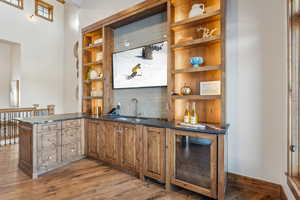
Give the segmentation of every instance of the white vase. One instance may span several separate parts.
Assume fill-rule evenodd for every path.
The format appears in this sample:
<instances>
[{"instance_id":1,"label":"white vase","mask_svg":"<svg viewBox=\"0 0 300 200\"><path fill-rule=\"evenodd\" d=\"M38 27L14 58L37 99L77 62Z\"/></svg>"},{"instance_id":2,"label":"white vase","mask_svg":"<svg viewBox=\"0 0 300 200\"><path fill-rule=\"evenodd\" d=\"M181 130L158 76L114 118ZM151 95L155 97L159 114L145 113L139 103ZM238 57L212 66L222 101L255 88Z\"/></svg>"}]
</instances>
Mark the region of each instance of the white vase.
<instances>
[{"instance_id":1,"label":"white vase","mask_svg":"<svg viewBox=\"0 0 300 200\"><path fill-rule=\"evenodd\" d=\"M97 79L98 77L99 76L97 71L92 69L89 71L89 79Z\"/></svg>"},{"instance_id":2,"label":"white vase","mask_svg":"<svg viewBox=\"0 0 300 200\"><path fill-rule=\"evenodd\" d=\"M192 8L189 14L189 18L195 17L196 16L201 15L205 13L205 5L203 4L194 4L192 7Z\"/></svg>"}]
</instances>

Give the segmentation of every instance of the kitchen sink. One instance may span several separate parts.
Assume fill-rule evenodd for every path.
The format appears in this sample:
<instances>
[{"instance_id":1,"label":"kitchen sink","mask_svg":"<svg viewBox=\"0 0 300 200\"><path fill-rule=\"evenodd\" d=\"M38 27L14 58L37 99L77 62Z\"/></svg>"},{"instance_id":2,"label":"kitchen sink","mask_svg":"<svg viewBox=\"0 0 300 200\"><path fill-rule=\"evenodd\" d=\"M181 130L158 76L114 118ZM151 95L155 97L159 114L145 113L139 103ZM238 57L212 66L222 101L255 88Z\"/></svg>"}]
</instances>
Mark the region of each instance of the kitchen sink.
<instances>
[{"instance_id":1,"label":"kitchen sink","mask_svg":"<svg viewBox=\"0 0 300 200\"><path fill-rule=\"evenodd\" d=\"M138 122L136 123L143 121L144 120L148 120L146 119L137 118L129 117L117 117L114 119L121 121Z\"/></svg>"}]
</instances>

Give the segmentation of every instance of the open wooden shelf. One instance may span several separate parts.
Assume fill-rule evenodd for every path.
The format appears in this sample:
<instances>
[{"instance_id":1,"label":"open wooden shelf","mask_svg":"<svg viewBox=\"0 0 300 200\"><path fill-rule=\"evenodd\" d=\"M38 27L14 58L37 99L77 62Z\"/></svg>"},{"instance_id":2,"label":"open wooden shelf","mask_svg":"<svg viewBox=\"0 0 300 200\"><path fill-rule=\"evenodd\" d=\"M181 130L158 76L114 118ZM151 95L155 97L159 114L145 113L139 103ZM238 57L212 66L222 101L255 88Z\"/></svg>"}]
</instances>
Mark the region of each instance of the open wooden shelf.
<instances>
[{"instance_id":1,"label":"open wooden shelf","mask_svg":"<svg viewBox=\"0 0 300 200\"><path fill-rule=\"evenodd\" d=\"M219 10L215 11L213 11L202 15L191 18L189 18L176 22L172 24L171 23L171 28L175 30L178 29L184 28L190 26L194 26L200 23L202 23L211 20L211 18L217 17L217 16L221 14L221 11Z\"/></svg>"},{"instance_id":2,"label":"open wooden shelf","mask_svg":"<svg viewBox=\"0 0 300 200\"><path fill-rule=\"evenodd\" d=\"M184 95L186 96L178 95L173 95L172 98L173 100L177 99L190 100L212 100L221 99L221 95L212 95L214 96L208 95L204 96L198 95Z\"/></svg>"},{"instance_id":3,"label":"open wooden shelf","mask_svg":"<svg viewBox=\"0 0 300 200\"><path fill-rule=\"evenodd\" d=\"M87 47L83 48L83 50L87 51L91 51L92 50L103 46L103 45L102 41L101 43L91 45Z\"/></svg>"},{"instance_id":4,"label":"open wooden shelf","mask_svg":"<svg viewBox=\"0 0 300 200\"><path fill-rule=\"evenodd\" d=\"M102 96L84 96L83 98L84 100L97 99L101 99L104 97Z\"/></svg>"},{"instance_id":5,"label":"open wooden shelf","mask_svg":"<svg viewBox=\"0 0 300 200\"><path fill-rule=\"evenodd\" d=\"M84 80L84 83L88 83L87 84L97 81L104 81L104 79L102 78L97 78L99 79L94 79Z\"/></svg>"},{"instance_id":6,"label":"open wooden shelf","mask_svg":"<svg viewBox=\"0 0 300 200\"><path fill-rule=\"evenodd\" d=\"M171 48L174 49L179 48L190 47L203 44L211 43L220 41L221 37L220 35L216 35L218 36L213 36L209 38L201 39L197 39L189 41L181 42L178 43L174 45L171 45Z\"/></svg>"},{"instance_id":7,"label":"open wooden shelf","mask_svg":"<svg viewBox=\"0 0 300 200\"><path fill-rule=\"evenodd\" d=\"M99 65L103 63L102 59L101 61L92 62L84 64L84 66L90 66L95 65Z\"/></svg>"},{"instance_id":8,"label":"open wooden shelf","mask_svg":"<svg viewBox=\"0 0 300 200\"><path fill-rule=\"evenodd\" d=\"M172 72L175 74L178 73L190 73L201 72L206 71L221 70L221 66L205 66L201 67L201 66L199 67L192 67L184 69L178 69Z\"/></svg>"}]
</instances>

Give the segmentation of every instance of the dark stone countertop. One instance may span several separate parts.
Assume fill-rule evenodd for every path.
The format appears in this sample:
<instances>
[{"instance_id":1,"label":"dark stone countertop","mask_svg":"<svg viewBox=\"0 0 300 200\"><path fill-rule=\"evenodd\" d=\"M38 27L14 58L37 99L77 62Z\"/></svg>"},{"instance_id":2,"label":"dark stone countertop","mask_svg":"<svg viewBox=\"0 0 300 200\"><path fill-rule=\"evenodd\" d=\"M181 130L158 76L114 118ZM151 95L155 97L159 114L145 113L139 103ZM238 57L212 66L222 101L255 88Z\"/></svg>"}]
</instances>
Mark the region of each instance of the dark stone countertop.
<instances>
[{"instance_id":1,"label":"dark stone countertop","mask_svg":"<svg viewBox=\"0 0 300 200\"><path fill-rule=\"evenodd\" d=\"M179 125L177 121L168 121L163 119L143 118L138 118L123 116L109 116L111 115L99 116L88 115L81 113L73 113L71 114L63 114L48 116L37 117L27 118L17 118L16 120L27 123L34 124L42 124L61 121L69 120L82 119L82 118L94 120L107 121L139 125L162 128L168 128L177 130L188 131L211 134L226 134L229 127L229 125L222 127L218 125L214 124L204 124L207 126L204 128L197 128L187 127Z\"/></svg>"},{"instance_id":2,"label":"dark stone countertop","mask_svg":"<svg viewBox=\"0 0 300 200\"><path fill-rule=\"evenodd\" d=\"M80 113L72 113L68 114L61 114L46 116L39 116L27 118L15 118L15 120L22 122L33 124L43 124L47 123L56 122L62 121L69 120L81 119L85 117L87 115Z\"/></svg>"}]
</instances>

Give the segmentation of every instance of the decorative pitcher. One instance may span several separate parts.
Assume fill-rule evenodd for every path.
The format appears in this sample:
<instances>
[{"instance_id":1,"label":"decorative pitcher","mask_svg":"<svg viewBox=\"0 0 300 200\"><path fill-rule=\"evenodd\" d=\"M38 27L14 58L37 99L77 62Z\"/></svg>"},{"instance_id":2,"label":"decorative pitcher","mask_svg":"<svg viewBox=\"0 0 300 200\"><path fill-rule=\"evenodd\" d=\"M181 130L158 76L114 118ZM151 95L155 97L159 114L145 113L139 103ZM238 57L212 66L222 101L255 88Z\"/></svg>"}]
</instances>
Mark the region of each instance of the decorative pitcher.
<instances>
[{"instance_id":1,"label":"decorative pitcher","mask_svg":"<svg viewBox=\"0 0 300 200\"><path fill-rule=\"evenodd\" d=\"M205 13L205 5L203 4L194 4L192 7L192 8L189 14L189 18L195 17L196 16L201 15Z\"/></svg>"}]
</instances>

